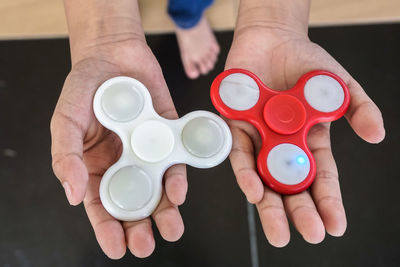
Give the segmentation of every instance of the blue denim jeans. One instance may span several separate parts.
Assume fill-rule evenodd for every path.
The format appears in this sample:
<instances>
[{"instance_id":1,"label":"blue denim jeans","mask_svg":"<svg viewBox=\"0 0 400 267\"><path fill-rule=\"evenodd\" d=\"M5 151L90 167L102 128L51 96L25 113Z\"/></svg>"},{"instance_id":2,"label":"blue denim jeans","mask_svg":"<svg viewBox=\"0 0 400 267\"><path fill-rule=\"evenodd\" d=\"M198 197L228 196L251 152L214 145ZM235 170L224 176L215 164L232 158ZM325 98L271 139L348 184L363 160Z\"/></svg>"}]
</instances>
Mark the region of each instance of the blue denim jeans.
<instances>
[{"instance_id":1,"label":"blue denim jeans","mask_svg":"<svg viewBox=\"0 0 400 267\"><path fill-rule=\"evenodd\" d=\"M212 4L214 0L169 0L168 9L168 13L169 15L177 26L184 29L188 29L191 28L197 24L201 18L203 14L204 10Z\"/></svg>"}]
</instances>

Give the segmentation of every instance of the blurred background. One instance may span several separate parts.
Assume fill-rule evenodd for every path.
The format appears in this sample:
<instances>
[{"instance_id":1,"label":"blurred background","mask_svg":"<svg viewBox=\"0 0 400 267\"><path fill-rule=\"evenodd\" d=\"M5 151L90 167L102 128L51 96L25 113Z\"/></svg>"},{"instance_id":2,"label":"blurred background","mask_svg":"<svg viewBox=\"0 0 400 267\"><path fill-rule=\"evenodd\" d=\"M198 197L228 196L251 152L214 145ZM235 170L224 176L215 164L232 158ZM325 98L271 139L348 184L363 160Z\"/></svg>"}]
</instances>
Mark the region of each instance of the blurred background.
<instances>
[{"instance_id":1,"label":"blurred background","mask_svg":"<svg viewBox=\"0 0 400 267\"><path fill-rule=\"evenodd\" d=\"M60 0L2 0L0 3L0 38L6 39L13 38L20 38L67 37L67 28L64 13L63 2ZM311 26L323 26L357 24L362 24L396 22L400 22L400 4L398 0L313 0L311 5L310 22ZM141 11L143 25L147 33L164 33L173 31L173 24L166 13L167 0L139 0ZM235 24L237 10L239 4L239 0L217 0L207 12L207 16L214 29L219 30L232 30Z\"/></svg>"},{"instance_id":2,"label":"blurred background","mask_svg":"<svg viewBox=\"0 0 400 267\"><path fill-rule=\"evenodd\" d=\"M353 75L382 110L387 134L386 138L380 145L370 145L359 139L343 119L332 124L332 144L340 175L343 198L348 218L347 232L340 238L327 237L320 245L309 245L293 228L291 241L287 247L278 249L269 245L263 233L254 207L249 205L237 185L228 161L213 169L203 170L188 167L189 190L186 202L181 208L186 230L181 240L175 243L164 242L155 229L157 246L153 255L146 259L136 259L128 253L119 261L109 260L100 250L82 205L70 208L65 198L63 190L51 169L49 121L65 78L70 68L68 39L62 0L0 0L0 182L0 266L243 266L400 266L400 210L398 194L400 186L400 175L398 171L400 127L400 73L400 0L312 0L310 39L323 47ZM239 0L219 0L206 12L222 49L218 64L212 72L194 81L187 79L182 68L172 23L166 13L167 0L142 0L140 5L143 22L149 44L160 63L178 111L180 115L199 109L214 111L209 98L209 88L214 77L223 70L224 62L231 43Z\"/></svg>"}]
</instances>

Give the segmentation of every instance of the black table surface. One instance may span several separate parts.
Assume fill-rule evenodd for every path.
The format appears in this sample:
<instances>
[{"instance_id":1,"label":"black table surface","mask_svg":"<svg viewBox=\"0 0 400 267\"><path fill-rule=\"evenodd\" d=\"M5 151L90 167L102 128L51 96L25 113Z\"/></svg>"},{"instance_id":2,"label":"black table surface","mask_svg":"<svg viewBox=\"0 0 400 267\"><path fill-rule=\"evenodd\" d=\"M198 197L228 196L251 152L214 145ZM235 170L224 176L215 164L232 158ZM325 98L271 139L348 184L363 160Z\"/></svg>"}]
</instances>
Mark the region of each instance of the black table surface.
<instances>
[{"instance_id":1,"label":"black table surface","mask_svg":"<svg viewBox=\"0 0 400 267\"><path fill-rule=\"evenodd\" d=\"M185 224L185 233L179 242L172 243L161 240L159 233L155 232L157 245L153 255L145 259L138 259L127 253L123 259L116 261L108 259L100 250L82 205L75 207L68 206L63 190L51 169L49 122L64 80L70 68L68 40L64 39L0 41L0 266L253 266L400 266L400 204L399 197L400 177L398 169L400 148L400 24L382 25L314 28L310 30L310 38L331 53L361 84L381 109L385 120L386 138L380 145L367 144L355 135L344 119L333 123L332 132L333 151L339 168L342 193L348 220L348 229L342 238L327 237L320 245L307 244L293 228L292 239L287 247L279 249L269 245L262 231L258 217L253 215L255 208L249 205L237 185L228 161L217 167L205 170L188 167L189 190L186 202L181 208ZM222 50L216 69L208 75L193 81L186 78L181 65L175 37L171 35L148 35L148 42L162 67L179 115L200 109L214 111L209 98L209 87L214 77L221 71L232 39L232 32L223 32L216 34ZM254 219L256 232L251 231Z\"/></svg>"}]
</instances>

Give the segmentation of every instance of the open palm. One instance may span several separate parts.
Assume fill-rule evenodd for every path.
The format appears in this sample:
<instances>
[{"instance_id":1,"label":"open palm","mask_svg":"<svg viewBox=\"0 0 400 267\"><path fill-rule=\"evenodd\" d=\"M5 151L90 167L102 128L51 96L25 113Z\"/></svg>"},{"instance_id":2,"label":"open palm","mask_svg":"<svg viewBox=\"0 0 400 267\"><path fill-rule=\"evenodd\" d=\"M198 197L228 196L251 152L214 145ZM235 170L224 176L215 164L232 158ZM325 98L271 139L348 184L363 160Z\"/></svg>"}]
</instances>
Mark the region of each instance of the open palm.
<instances>
[{"instance_id":1,"label":"open palm","mask_svg":"<svg viewBox=\"0 0 400 267\"><path fill-rule=\"evenodd\" d=\"M104 173L113 163L117 161L122 151L121 141L115 134L105 128L96 120L92 108L93 97L98 87L105 81L110 78L121 75L133 77L141 81L150 91L155 109L161 116L171 119L177 118L177 114L159 66L151 51L144 42L129 39L118 42L104 44L92 48L87 52L85 57L78 60L73 60L73 67L65 82L63 89L53 115L51 123L53 168L56 175L63 185L69 202L73 205L78 205L83 200L87 214L92 225L98 241L104 252L111 258L119 258L123 256L127 246L137 257L144 257L151 254L155 245L150 218L134 222L120 222L107 213L102 204L99 197L99 189L100 181ZM175 241L181 237L184 227L177 206L184 202L187 189L186 173L184 165L177 165L172 167L165 173L165 192L159 205L152 216L163 238L169 241Z\"/></svg>"},{"instance_id":2,"label":"open palm","mask_svg":"<svg viewBox=\"0 0 400 267\"><path fill-rule=\"evenodd\" d=\"M255 158L261 146L261 139L256 129L250 123L229 120L233 136L233 148L230 158L234 172L240 187L245 194L249 202L256 204L262 225L268 241L273 245L279 247L285 246L290 241L290 235L288 223L288 217L305 240L311 243L318 243L323 240L326 232L334 236L340 236L344 234L346 227L346 218L341 196L337 169L331 150L329 133L330 123L324 123L318 124L311 128L307 138L308 145L315 158L317 170L315 180L310 189L299 194L286 196L278 194L262 184L256 170L256 162ZM356 133L367 142L378 143L383 139L385 134L382 117L378 108L366 94L360 85L323 49L309 40L307 36L283 29L274 30L258 26L248 27L236 32L234 39L226 64L226 69L235 68L247 69L257 75L268 87L278 90L290 89L303 74L313 70L326 70L336 74L344 80L350 90L351 102L346 117L349 123Z\"/></svg>"}]
</instances>

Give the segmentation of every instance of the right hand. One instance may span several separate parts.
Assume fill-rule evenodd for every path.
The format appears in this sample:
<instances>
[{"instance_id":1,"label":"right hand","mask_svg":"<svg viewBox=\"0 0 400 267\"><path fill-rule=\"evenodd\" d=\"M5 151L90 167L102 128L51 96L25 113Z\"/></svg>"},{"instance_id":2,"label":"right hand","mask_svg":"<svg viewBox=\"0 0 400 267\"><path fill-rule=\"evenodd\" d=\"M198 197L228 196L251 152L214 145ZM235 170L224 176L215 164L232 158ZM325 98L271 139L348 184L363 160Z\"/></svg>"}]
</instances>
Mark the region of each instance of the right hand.
<instances>
[{"instance_id":1,"label":"right hand","mask_svg":"<svg viewBox=\"0 0 400 267\"><path fill-rule=\"evenodd\" d=\"M177 119L177 114L159 65L144 39L136 36L131 36L127 33L107 40L89 47L79 53L73 53L72 60L72 68L66 80L54 112L51 122L52 152L52 165L55 174L63 186L70 205L78 205L83 201L86 211L95 233L98 243L107 256L114 259L121 258L125 253L127 246L136 257L147 257L153 252L155 245L150 218L132 222L121 222L112 217L104 208L99 197L99 185L104 172L119 158L122 149L121 142L117 135L103 127L96 119L93 112L92 103L94 95L98 87L105 81L110 78L121 75L129 76L139 80L149 89L155 109L161 116L170 119ZM184 202L187 190L186 170L184 165L175 165L168 169L164 176L165 188L160 204L154 212L152 216L162 237L168 241L175 241L180 238L184 230L183 222L177 206Z\"/></svg>"}]
</instances>

